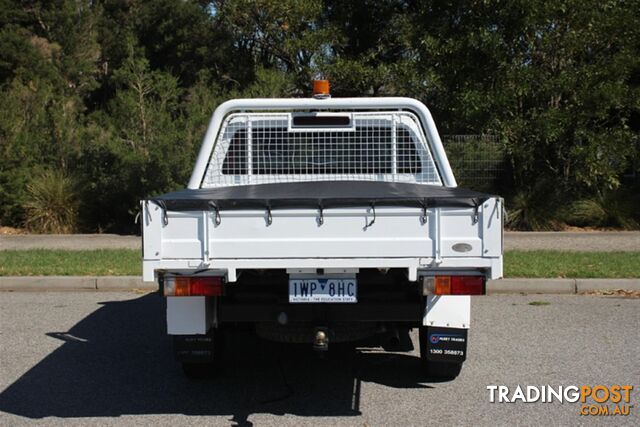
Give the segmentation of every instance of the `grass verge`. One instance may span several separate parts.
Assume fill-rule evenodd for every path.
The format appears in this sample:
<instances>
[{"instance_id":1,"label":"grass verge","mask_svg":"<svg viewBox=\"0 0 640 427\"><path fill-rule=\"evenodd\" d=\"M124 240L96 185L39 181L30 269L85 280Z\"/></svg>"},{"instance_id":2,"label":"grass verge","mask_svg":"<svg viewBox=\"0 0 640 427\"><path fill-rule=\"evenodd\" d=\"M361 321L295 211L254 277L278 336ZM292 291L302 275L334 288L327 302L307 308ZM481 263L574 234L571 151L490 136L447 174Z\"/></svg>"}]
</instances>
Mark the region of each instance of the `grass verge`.
<instances>
[{"instance_id":1,"label":"grass verge","mask_svg":"<svg viewBox=\"0 0 640 427\"><path fill-rule=\"evenodd\" d=\"M119 249L113 250L71 251L61 250L16 250L0 251L0 276L16 276L57 275L64 276L141 275L140 251L136 250ZM552 278L640 278L640 252L571 252L549 251L510 251L505 253L504 261L505 269L505 277Z\"/></svg>"},{"instance_id":2,"label":"grass verge","mask_svg":"<svg viewBox=\"0 0 640 427\"><path fill-rule=\"evenodd\" d=\"M14 250L0 251L0 276L47 276L51 275L68 276L108 276L141 275L141 254L139 250L120 249L71 251L61 250L33 249L35 250Z\"/></svg>"},{"instance_id":3,"label":"grass verge","mask_svg":"<svg viewBox=\"0 0 640 427\"><path fill-rule=\"evenodd\" d=\"M640 252L566 252L542 250L544 251L509 251L504 253L504 269L505 277L510 278L524 277L529 278L640 278Z\"/></svg>"}]
</instances>

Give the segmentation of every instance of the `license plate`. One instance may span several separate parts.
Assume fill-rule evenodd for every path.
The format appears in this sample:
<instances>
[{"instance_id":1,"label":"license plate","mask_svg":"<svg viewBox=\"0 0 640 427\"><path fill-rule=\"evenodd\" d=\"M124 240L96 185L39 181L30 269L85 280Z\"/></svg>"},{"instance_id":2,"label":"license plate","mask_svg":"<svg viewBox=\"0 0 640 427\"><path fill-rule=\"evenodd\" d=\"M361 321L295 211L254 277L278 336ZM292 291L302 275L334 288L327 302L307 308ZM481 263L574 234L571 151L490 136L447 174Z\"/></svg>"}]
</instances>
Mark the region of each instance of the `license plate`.
<instances>
[{"instance_id":1,"label":"license plate","mask_svg":"<svg viewBox=\"0 0 640 427\"><path fill-rule=\"evenodd\" d=\"M289 303L357 303L357 280L354 278L311 278L309 279L289 279Z\"/></svg>"}]
</instances>

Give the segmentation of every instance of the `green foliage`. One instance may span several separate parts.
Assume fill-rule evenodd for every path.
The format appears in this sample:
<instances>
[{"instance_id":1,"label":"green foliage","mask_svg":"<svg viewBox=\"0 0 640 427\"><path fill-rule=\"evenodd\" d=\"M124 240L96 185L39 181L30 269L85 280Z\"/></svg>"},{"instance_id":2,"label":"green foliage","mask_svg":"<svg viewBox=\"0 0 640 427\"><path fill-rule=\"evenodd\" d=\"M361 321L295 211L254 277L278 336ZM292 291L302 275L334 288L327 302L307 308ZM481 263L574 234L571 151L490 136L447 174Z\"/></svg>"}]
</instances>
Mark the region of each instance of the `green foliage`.
<instances>
[{"instance_id":1,"label":"green foliage","mask_svg":"<svg viewBox=\"0 0 640 427\"><path fill-rule=\"evenodd\" d=\"M414 81L423 77L415 74L416 51L411 44L411 35L416 29L410 21L413 11L410 2L394 0L370 1L366 0L357 2L327 1L324 18L335 30L334 41L331 46L331 54L326 57L320 68L332 82L334 93L341 96L372 96L405 94L413 90L407 90ZM410 96L416 97L422 94L413 92Z\"/></svg>"},{"instance_id":2,"label":"green foliage","mask_svg":"<svg viewBox=\"0 0 640 427\"><path fill-rule=\"evenodd\" d=\"M215 1L216 9L222 23L230 29L239 46L251 54L256 65L263 68L275 68L291 75L302 93L310 93L309 83L317 70L316 66L329 51L331 47L337 40L338 33L333 29L331 23L323 21L323 3L315 0L302 1L296 0L238 0L236 1Z\"/></svg>"},{"instance_id":3,"label":"green foliage","mask_svg":"<svg viewBox=\"0 0 640 427\"><path fill-rule=\"evenodd\" d=\"M480 130L501 135L507 143L508 153L514 164L514 181L519 188L532 186L541 177L552 178L557 185L577 191L593 192L605 188L616 188L632 148L631 141L638 128L630 128L633 114L637 114L639 89L638 82L640 34L637 24L638 12L637 2L567 1L555 2L541 0L526 2L477 1L421 3L416 15L416 25L424 30L415 34L420 54L418 64L424 70L435 70L432 95L428 100L449 129L476 134Z\"/></svg>"},{"instance_id":4,"label":"green foliage","mask_svg":"<svg viewBox=\"0 0 640 427\"><path fill-rule=\"evenodd\" d=\"M519 190L507 205L507 219L505 225L513 229L529 231L557 231L563 228L562 214L565 204L563 194L555 187L552 181L539 180L532 188Z\"/></svg>"},{"instance_id":5,"label":"green foliage","mask_svg":"<svg viewBox=\"0 0 640 427\"><path fill-rule=\"evenodd\" d=\"M333 96L411 96L428 104L443 134L497 135L500 145L455 145L449 153L455 170L473 158L487 159L483 167L506 172L478 188L506 195L512 226L523 229L556 229L566 224L638 228L637 182L622 182L623 172L640 173L630 160L638 157L640 120L640 10L636 0L541 0L504 2L499 0L421 1L392 0L347 2L331 0L187 1L56 0L47 2L0 0L0 200L0 224L19 225L30 221L28 184L44 170L58 170L76 178L82 230L131 232L139 198L185 186L213 108L233 97L270 97L309 96L311 78L325 76L331 80ZM457 175L463 185L471 183L464 172Z\"/></svg>"},{"instance_id":6,"label":"green foliage","mask_svg":"<svg viewBox=\"0 0 640 427\"><path fill-rule=\"evenodd\" d=\"M240 97L253 98L268 98L289 97L294 95L295 91L295 83L288 75L272 69L259 68L256 70L255 81L242 90L232 92L231 95Z\"/></svg>"},{"instance_id":7,"label":"green foliage","mask_svg":"<svg viewBox=\"0 0 640 427\"><path fill-rule=\"evenodd\" d=\"M72 233L77 230L79 204L76 184L72 178L59 170L47 170L35 176L27 186L27 199L24 206L27 215L25 225L29 230L38 233L50 233L63 234Z\"/></svg>"},{"instance_id":8,"label":"green foliage","mask_svg":"<svg viewBox=\"0 0 640 427\"><path fill-rule=\"evenodd\" d=\"M114 86L118 89L115 96L109 103L106 111L92 115L98 126L87 129L86 137L92 143L83 145L77 159L78 168L86 183L84 190L84 208L103 230L123 229L129 231L135 230L133 222L138 201L146 196L180 188L186 182L194 159L195 139L183 141L181 101L182 91L176 78L170 74L150 68L147 59L135 57L133 52L113 74Z\"/></svg>"},{"instance_id":9,"label":"green foliage","mask_svg":"<svg viewBox=\"0 0 640 427\"><path fill-rule=\"evenodd\" d=\"M69 276L117 276L132 275L139 276L141 273L140 250L118 249L92 250L73 251L63 250L31 249L33 250L6 250L0 251L0 276L38 276L42 275Z\"/></svg>"},{"instance_id":10,"label":"green foliage","mask_svg":"<svg viewBox=\"0 0 640 427\"><path fill-rule=\"evenodd\" d=\"M475 135L457 135L443 138L443 144L450 164L458 185L478 191L493 192L501 189L504 178L505 163L506 159L504 145L496 139L489 136Z\"/></svg>"},{"instance_id":11,"label":"green foliage","mask_svg":"<svg viewBox=\"0 0 640 427\"><path fill-rule=\"evenodd\" d=\"M594 198L577 200L570 204L565 218L568 225L582 226L611 227L626 229L638 229L640 225L640 195L637 189L618 191L607 191Z\"/></svg>"},{"instance_id":12,"label":"green foliage","mask_svg":"<svg viewBox=\"0 0 640 427\"><path fill-rule=\"evenodd\" d=\"M508 251L504 253L505 277L552 278L640 278L640 252L576 252L541 250L537 251L521 251Z\"/></svg>"},{"instance_id":13,"label":"green foliage","mask_svg":"<svg viewBox=\"0 0 640 427\"><path fill-rule=\"evenodd\" d=\"M35 249L37 250L0 250L0 276L61 275L83 276L88 275L140 275L140 251L123 249L115 250L105 250L75 251ZM640 252L571 252L549 251L506 251L505 256L505 277L568 278L640 278Z\"/></svg>"},{"instance_id":14,"label":"green foliage","mask_svg":"<svg viewBox=\"0 0 640 427\"><path fill-rule=\"evenodd\" d=\"M583 200L576 200L569 205L566 220L568 224L581 227L588 226L603 226L606 224L607 216L607 211L597 200L589 199Z\"/></svg>"}]
</instances>

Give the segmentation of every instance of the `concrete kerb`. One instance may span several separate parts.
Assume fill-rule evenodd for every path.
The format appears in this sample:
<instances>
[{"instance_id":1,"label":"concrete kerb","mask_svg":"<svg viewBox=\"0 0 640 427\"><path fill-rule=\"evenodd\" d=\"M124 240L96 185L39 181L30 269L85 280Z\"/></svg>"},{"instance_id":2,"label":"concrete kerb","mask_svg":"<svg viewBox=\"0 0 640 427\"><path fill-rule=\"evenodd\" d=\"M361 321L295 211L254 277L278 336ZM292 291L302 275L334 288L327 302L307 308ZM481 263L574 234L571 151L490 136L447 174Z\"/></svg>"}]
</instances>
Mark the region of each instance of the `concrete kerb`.
<instances>
[{"instance_id":1,"label":"concrete kerb","mask_svg":"<svg viewBox=\"0 0 640 427\"><path fill-rule=\"evenodd\" d=\"M520 293L561 294L575 294L577 291L575 279L540 279L519 278L515 279L508 279L490 280L487 284L487 294ZM603 284L607 280L602 280L599 284Z\"/></svg>"},{"instance_id":2,"label":"concrete kerb","mask_svg":"<svg viewBox=\"0 0 640 427\"><path fill-rule=\"evenodd\" d=\"M627 290L640 291L640 279L607 279L607 290L612 289L623 289ZM590 291L603 290L600 286L600 279L576 279L576 289L577 293L581 293Z\"/></svg>"},{"instance_id":3,"label":"concrete kerb","mask_svg":"<svg viewBox=\"0 0 640 427\"><path fill-rule=\"evenodd\" d=\"M143 282L140 276L17 276L0 277L0 291L124 291L135 290L152 291L157 289L157 285L153 282ZM616 289L635 290L640 290L640 279L540 279L519 278L511 279L490 280L487 284L487 294L511 294L516 293L539 294L573 294L597 290L612 290Z\"/></svg>"},{"instance_id":4,"label":"concrete kerb","mask_svg":"<svg viewBox=\"0 0 640 427\"><path fill-rule=\"evenodd\" d=\"M158 289L158 285L154 282L143 282L141 276L104 276L96 278L96 289L101 290L127 290L136 289L153 290Z\"/></svg>"},{"instance_id":5,"label":"concrete kerb","mask_svg":"<svg viewBox=\"0 0 640 427\"><path fill-rule=\"evenodd\" d=\"M494 294L522 293L533 294L579 294L591 291L599 291L623 289L623 290L640 291L640 279L602 279L598 278L588 279L579 279L527 278L510 278L508 279L490 280L487 284L487 294Z\"/></svg>"},{"instance_id":6,"label":"concrete kerb","mask_svg":"<svg viewBox=\"0 0 640 427\"><path fill-rule=\"evenodd\" d=\"M140 290L156 290L158 285L153 282L143 282L140 276L7 276L5 277L0 277L0 291L117 291Z\"/></svg>"},{"instance_id":7,"label":"concrete kerb","mask_svg":"<svg viewBox=\"0 0 640 427\"><path fill-rule=\"evenodd\" d=\"M5 277L0 277L0 291L96 291L96 277L45 276L7 276Z\"/></svg>"}]
</instances>

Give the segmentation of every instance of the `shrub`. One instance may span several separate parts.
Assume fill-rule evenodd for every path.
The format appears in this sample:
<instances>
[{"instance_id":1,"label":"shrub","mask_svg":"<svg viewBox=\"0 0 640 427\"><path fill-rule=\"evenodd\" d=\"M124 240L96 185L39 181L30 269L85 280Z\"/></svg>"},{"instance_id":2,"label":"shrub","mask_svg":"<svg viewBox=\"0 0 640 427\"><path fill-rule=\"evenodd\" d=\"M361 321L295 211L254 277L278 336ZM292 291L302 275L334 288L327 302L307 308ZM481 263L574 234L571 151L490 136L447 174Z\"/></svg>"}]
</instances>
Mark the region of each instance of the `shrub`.
<instances>
[{"instance_id":1,"label":"shrub","mask_svg":"<svg viewBox=\"0 0 640 427\"><path fill-rule=\"evenodd\" d=\"M510 228L518 230L531 231L557 231L562 229L564 225L561 219L562 211L564 204L563 198L559 191L549 182L545 180L541 180L531 188L520 191L506 203L507 213L507 218L506 225Z\"/></svg>"},{"instance_id":2,"label":"shrub","mask_svg":"<svg viewBox=\"0 0 640 427\"><path fill-rule=\"evenodd\" d=\"M605 208L597 200L591 199L573 201L568 207L565 219L567 224L580 227L586 227L590 226L595 227L600 227L605 225L608 215Z\"/></svg>"},{"instance_id":3,"label":"shrub","mask_svg":"<svg viewBox=\"0 0 640 427\"><path fill-rule=\"evenodd\" d=\"M72 233L77 230L78 212L78 204L79 206L77 187L74 179L61 171L55 170L47 170L35 176L27 186L27 199L24 205L26 216L25 225L30 231L41 233L59 233L63 234Z\"/></svg>"},{"instance_id":4,"label":"shrub","mask_svg":"<svg viewBox=\"0 0 640 427\"><path fill-rule=\"evenodd\" d=\"M613 227L625 229L636 229L640 228L640 222L638 219L638 208L640 205L640 198L637 193L637 191L621 189L616 191L609 191L602 195L588 199L578 200L570 204L567 210L566 219L567 224L578 226Z\"/></svg>"}]
</instances>

